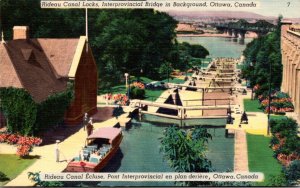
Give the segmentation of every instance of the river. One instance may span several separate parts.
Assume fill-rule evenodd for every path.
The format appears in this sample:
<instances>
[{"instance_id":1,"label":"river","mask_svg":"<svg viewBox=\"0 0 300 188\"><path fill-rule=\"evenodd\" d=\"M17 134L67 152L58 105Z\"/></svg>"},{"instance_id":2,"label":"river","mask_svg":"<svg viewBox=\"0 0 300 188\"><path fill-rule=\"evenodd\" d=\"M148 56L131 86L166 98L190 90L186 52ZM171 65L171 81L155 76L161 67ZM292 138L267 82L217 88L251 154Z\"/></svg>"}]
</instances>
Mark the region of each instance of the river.
<instances>
[{"instance_id":1,"label":"river","mask_svg":"<svg viewBox=\"0 0 300 188\"><path fill-rule=\"evenodd\" d=\"M233 38L215 37L197 37L179 36L181 37L177 37L178 42L182 43L183 42L187 42L191 44L199 44L205 47L210 53L209 57L215 58L216 57L229 57L238 58L242 55L242 51L245 49L246 45L247 44L252 41L252 38L247 38L245 39L243 44L238 41L236 43Z\"/></svg>"}]
</instances>

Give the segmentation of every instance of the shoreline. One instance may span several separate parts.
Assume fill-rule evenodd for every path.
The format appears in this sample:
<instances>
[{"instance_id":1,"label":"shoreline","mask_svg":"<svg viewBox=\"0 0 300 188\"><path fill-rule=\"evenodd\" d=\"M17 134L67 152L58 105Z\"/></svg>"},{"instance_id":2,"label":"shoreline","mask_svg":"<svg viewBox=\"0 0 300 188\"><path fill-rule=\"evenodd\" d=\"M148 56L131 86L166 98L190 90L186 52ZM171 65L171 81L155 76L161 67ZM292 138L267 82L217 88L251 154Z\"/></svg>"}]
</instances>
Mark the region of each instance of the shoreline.
<instances>
[{"instance_id":1,"label":"shoreline","mask_svg":"<svg viewBox=\"0 0 300 188\"><path fill-rule=\"evenodd\" d=\"M207 33L203 34L176 34L176 37L213 37L228 38L234 38L234 37L226 35L227 34L210 34ZM257 38L256 36L252 35L248 36L250 35L244 37L247 38L253 38L251 39Z\"/></svg>"}]
</instances>

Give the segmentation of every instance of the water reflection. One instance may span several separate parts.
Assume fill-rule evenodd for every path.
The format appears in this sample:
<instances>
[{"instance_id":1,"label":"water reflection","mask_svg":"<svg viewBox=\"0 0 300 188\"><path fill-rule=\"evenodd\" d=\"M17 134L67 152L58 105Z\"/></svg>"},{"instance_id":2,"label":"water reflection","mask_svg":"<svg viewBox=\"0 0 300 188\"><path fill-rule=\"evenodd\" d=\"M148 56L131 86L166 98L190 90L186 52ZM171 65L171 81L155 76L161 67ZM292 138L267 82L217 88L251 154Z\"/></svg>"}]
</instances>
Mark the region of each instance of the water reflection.
<instances>
[{"instance_id":1,"label":"water reflection","mask_svg":"<svg viewBox=\"0 0 300 188\"><path fill-rule=\"evenodd\" d=\"M178 42L187 42L191 44L200 44L207 48L210 53L209 57L228 57L239 58L241 55L247 44L253 40L254 39L248 38L244 39L244 42L241 41L237 39L236 38L236 42L233 42L233 38L225 37L226 38L216 37L177 37Z\"/></svg>"}]
</instances>

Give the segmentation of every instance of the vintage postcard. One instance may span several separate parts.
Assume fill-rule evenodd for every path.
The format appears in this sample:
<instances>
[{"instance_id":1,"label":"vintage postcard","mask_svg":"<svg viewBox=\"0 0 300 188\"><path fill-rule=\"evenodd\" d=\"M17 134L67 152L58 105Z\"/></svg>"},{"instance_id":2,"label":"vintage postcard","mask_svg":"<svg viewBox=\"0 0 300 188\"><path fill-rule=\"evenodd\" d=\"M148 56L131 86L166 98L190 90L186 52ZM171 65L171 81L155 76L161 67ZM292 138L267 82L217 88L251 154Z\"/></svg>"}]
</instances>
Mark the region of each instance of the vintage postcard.
<instances>
[{"instance_id":1,"label":"vintage postcard","mask_svg":"<svg viewBox=\"0 0 300 188\"><path fill-rule=\"evenodd\" d=\"M104 186L122 187L133 186L170 187L183 186L187 187L206 186L220 187L225 186L300 186L300 180L300 75L300 0L245 0L241 1L227 0L142 0L138 1L90 0L0 0L0 186L43 186L47 187Z\"/></svg>"}]
</instances>

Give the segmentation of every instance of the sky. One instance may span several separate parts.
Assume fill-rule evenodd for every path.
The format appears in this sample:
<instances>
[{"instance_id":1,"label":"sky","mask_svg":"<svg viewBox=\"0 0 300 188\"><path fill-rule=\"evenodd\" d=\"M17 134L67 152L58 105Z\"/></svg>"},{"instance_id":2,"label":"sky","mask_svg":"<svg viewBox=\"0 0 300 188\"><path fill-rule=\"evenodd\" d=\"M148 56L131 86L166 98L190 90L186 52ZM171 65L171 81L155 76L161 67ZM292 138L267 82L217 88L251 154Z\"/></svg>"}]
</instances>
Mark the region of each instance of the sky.
<instances>
[{"instance_id":1,"label":"sky","mask_svg":"<svg viewBox=\"0 0 300 188\"><path fill-rule=\"evenodd\" d=\"M280 14L281 14L285 17L294 18L299 18L300 16L300 0L260 0L260 8L259 8L256 10L251 11L265 16L277 16Z\"/></svg>"},{"instance_id":2,"label":"sky","mask_svg":"<svg viewBox=\"0 0 300 188\"><path fill-rule=\"evenodd\" d=\"M254 1L248 0L241 0L243 1L235 0L208 0L209 2L213 1L214 2L233 2L231 3L240 2L245 2L247 3L256 2L258 3L258 7L254 8L234 8L236 7L230 8L216 8L208 7L204 9L199 8L176 10L179 11L201 11L205 10L209 11L213 10L218 11L218 10L239 11L247 11L256 13L265 16L272 16L279 17L277 16L281 14L286 18L300 18L300 0L252 0ZM187 0L185 2L204 2L207 0ZM176 1L177 0L170 0L172 1ZM183 0L179 0L177 1L182 1Z\"/></svg>"}]
</instances>

